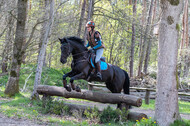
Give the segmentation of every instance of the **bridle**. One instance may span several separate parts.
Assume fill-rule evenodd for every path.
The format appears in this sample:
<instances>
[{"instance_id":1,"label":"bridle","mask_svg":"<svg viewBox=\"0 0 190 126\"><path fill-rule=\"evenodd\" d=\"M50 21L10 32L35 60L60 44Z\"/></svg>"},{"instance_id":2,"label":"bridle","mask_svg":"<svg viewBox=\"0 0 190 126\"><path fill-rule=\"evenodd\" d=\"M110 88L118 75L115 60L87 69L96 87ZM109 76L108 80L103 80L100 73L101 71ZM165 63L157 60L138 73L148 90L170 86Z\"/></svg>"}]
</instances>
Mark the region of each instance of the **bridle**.
<instances>
[{"instance_id":1,"label":"bridle","mask_svg":"<svg viewBox=\"0 0 190 126\"><path fill-rule=\"evenodd\" d=\"M72 59L74 60L74 65L75 65L81 62L85 62L85 61L89 62L88 59L90 57L82 56L84 57L80 57L76 59ZM70 54L71 52L70 48L71 50L70 44L68 41L67 45L68 43L68 50L70 51L67 51L66 56L67 58ZM73 57L81 54L87 53L89 51L84 51L79 53L73 54L72 55ZM77 60L80 59L83 58L85 58L81 60Z\"/></svg>"}]
</instances>

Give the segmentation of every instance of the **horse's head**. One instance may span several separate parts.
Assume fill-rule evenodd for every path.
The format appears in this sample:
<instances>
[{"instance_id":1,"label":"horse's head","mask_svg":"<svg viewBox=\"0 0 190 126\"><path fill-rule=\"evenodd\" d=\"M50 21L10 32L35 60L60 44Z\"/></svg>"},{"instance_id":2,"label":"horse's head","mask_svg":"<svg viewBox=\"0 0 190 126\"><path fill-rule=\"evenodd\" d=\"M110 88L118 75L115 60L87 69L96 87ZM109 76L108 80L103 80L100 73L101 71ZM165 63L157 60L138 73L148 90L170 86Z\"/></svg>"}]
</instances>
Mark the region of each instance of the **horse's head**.
<instances>
[{"instance_id":1,"label":"horse's head","mask_svg":"<svg viewBox=\"0 0 190 126\"><path fill-rule=\"evenodd\" d=\"M68 40L67 39L67 38L60 39L59 37L59 39L61 43L61 55L60 62L64 64L67 62L67 59L70 54L72 51L72 49Z\"/></svg>"}]
</instances>

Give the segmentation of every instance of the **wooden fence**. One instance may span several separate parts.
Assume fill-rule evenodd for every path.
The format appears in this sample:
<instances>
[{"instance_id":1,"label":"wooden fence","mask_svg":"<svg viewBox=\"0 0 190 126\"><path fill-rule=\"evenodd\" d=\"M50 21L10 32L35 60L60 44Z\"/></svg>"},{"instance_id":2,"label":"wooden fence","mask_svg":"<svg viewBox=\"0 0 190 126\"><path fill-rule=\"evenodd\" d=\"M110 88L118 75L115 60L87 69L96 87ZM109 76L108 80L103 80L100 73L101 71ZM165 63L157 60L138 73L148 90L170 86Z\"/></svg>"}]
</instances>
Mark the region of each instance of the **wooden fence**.
<instances>
[{"instance_id":1,"label":"wooden fence","mask_svg":"<svg viewBox=\"0 0 190 126\"><path fill-rule=\"evenodd\" d=\"M149 104L150 94L150 92L156 92L156 89L150 88L145 88L135 87L131 87L129 88L137 91L145 91L145 95L144 100L145 98L145 104ZM106 87L106 85L104 84L97 84L88 82L88 90L93 90L95 86L96 87ZM183 96L190 96L190 93L180 92L178 92L178 95Z\"/></svg>"}]
</instances>

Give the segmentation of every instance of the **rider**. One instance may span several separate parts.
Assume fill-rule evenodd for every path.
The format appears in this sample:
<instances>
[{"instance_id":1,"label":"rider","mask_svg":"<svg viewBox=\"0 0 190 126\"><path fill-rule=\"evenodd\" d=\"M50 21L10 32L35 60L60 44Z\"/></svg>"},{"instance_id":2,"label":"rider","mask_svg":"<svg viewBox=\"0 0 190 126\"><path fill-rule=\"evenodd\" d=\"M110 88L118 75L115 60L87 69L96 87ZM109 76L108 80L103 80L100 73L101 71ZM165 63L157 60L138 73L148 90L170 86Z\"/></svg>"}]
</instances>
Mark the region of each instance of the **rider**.
<instances>
[{"instance_id":1,"label":"rider","mask_svg":"<svg viewBox=\"0 0 190 126\"><path fill-rule=\"evenodd\" d=\"M95 27L95 23L92 21L88 21L86 25L88 33L87 34L87 38L88 42L86 46L87 47L91 46L90 50L89 48L90 51L95 50L96 54L95 62L95 66L97 70L97 77L101 79L102 81L102 78L100 66L100 58L102 57L103 53L105 47L102 41L100 33L94 29Z\"/></svg>"}]
</instances>

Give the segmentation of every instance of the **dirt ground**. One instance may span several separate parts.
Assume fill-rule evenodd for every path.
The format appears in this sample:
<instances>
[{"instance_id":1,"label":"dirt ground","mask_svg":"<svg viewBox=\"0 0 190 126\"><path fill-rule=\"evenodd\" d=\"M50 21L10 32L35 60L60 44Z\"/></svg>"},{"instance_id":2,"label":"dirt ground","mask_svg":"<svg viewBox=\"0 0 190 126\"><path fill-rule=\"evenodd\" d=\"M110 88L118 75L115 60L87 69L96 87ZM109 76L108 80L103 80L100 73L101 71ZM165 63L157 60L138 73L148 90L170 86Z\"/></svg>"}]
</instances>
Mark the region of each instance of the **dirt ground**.
<instances>
[{"instance_id":1,"label":"dirt ground","mask_svg":"<svg viewBox=\"0 0 190 126\"><path fill-rule=\"evenodd\" d=\"M46 122L40 122L35 120L21 119L15 118L11 118L7 117L0 113L0 126L46 126L51 125L53 124L49 124ZM103 104L95 102L79 101L68 100L66 101L71 103L78 104L82 104L88 106L93 106L91 107L95 106L99 108L100 110L105 108L109 105L108 104ZM154 110L148 109L142 109L135 107L133 107L130 111L134 112L143 113L147 115L148 117L152 117L153 118L154 116L154 112L155 114ZM190 114L181 114L181 117L184 119L190 120ZM115 108L116 108L116 105L110 105L111 106Z\"/></svg>"},{"instance_id":2,"label":"dirt ground","mask_svg":"<svg viewBox=\"0 0 190 126\"><path fill-rule=\"evenodd\" d=\"M42 124L38 124L40 123L38 122L34 120L32 120L34 121L25 119L11 118L7 117L0 113L0 126L46 126L47 124L46 123Z\"/></svg>"}]
</instances>

